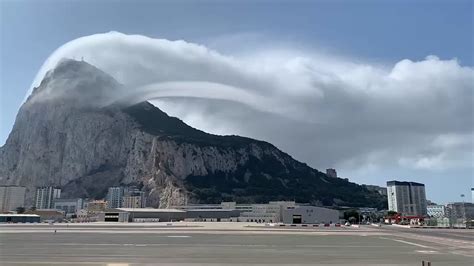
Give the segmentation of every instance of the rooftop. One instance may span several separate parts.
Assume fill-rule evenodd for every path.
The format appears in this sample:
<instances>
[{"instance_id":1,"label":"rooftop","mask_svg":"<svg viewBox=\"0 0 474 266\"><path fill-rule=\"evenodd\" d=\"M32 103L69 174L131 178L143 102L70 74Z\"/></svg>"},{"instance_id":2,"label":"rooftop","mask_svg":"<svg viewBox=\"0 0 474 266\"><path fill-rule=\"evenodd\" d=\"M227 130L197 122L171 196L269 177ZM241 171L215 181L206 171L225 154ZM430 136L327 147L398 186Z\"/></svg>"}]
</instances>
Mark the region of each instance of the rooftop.
<instances>
[{"instance_id":1,"label":"rooftop","mask_svg":"<svg viewBox=\"0 0 474 266\"><path fill-rule=\"evenodd\" d=\"M387 181L387 186L396 186L394 185L401 186L422 186L424 187L425 185L420 183L414 182L402 181L398 181L394 180L392 181Z\"/></svg>"},{"instance_id":2,"label":"rooftop","mask_svg":"<svg viewBox=\"0 0 474 266\"><path fill-rule=\"evenodd\" d=\"M176 213L180 212L184 212L186 211L175 209L166 209L148 208L116 208L117 210L129 212L176 212Z\"/></svg>"},{"instance_id":3,"label":"rooftop","mask_svg":"<svg viewBox=\"0 0 474 266\"><path fill-rule=\"evenodd\" d=\"M12 217L40 217L39 215L35 214L0 214L0 217L6 217L6 216L10 217L14 216Z\"/></svg>"}]
</instances>

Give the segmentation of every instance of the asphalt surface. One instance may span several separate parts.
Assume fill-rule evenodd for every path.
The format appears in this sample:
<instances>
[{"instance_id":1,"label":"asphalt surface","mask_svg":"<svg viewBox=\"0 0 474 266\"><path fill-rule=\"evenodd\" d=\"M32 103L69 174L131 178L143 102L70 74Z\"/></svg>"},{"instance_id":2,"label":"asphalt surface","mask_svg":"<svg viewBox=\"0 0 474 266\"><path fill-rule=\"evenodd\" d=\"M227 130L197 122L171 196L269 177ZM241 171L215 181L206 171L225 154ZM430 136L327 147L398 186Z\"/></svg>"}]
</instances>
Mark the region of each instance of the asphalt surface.
<instances>
[{"instance_id":1,"label":"asphalt surface","mask_svg":"<svg viewBox=\"0 0 474 266\"><path fill-rule=\"evenodd\" d=\"M388 230L395 233L401 232L419 235L421 236L442 237L452 239L470 241L474 241L474 230L458 229L439 229L417 228L400 228L388 226L385 226L381 229Z\"/></svg>"},{"instance_id":2,"label":"asphalt surface","mask_svg":"<svg viewBox=\"0 0 474 266\"><path fill-rule=\"evenodd\" d=\"M461 238L445 238L446 234L455 237L459 234L472 234L472 231L444 231L442 237L448 241L439 241L439 236L423 235L430 232L425 231L420 235L400 229L386 228L327 228L304 230L297 229L283 230L276 228L261 228L261 230L237 227L235 229L215 226L218 230L212 230L212 225L201 227L173 227L167 228L140 226L98 226L46 226L36 227L0 226L0 265L142 265L147 264L162 265L333 265L421 265L422 260L431 261L433 266L442 265L474 265L473 243Z\"/></svg>"}]
</instances>

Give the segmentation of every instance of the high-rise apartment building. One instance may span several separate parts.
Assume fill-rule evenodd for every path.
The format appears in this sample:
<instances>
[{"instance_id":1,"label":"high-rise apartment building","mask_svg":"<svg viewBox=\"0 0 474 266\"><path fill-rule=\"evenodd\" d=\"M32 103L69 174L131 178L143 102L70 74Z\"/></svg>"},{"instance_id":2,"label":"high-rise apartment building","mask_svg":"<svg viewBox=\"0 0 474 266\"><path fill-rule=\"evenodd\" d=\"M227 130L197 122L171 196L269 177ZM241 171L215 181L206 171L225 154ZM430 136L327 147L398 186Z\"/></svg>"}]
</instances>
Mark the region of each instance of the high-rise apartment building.
<instances>
[{"instance_id":1,"label":"high-rise apartment building","mask_svg":"<svg viewBox=\"0 0 474 266\"><path fill-rule=\"evenodd\" d=\"M126 190L123 197L122 198L122 207L125 208L144 208L146 205L145 193L136 188L132 187Z\"/></svg>"},{"instance_id":2,"label":"high-rise apartment building","mask_svg":"<svg viewBox=\"0 0 474 266\"><path fill-rule=\"evenodd\" d=\"M124 196L125 188L123 187L109 187L107 196L106 201L107 199L107 207L110 208L119 208L123 207L122 204L122 197Z\"/></svg>"},{"instance_id":3,"label":"high-rise apartment building","mask_svg":"<svg viewBox=\"0 0 474 266\"><path fill-rule=\"evenodd\" d=\"M142 208L146 206L145 193L141 191L134 186L129 187L111 187L108 189L107 200L107 208Z\"/></svg>"},{"instance_id":4,"label":"high-rise apartment building","mask_svg":"<svg viewBox=\"0 0 474 266\"><path fill-rule=\"evenodd\" d=\"M26 187L16 186L0 186L0 212L6 212L14 210L19 207L24 207L24 203Z\"/></svg>"},{"instance_id":5,"label":"high-rise apartment building","mask_svg":"<svg viewBox=\"0 0 474 266\"><path fill-rule=\"evenodd\" d=\"M388 206L390 211L394 211L406 216L427 216L427 204L426 197L425 188L424 184L413 182L389 181L387 182Z\"/></svg>"},{"instance_id":6,"label":"high-rise apartment building","mask_svg":"<svg viewBox=\"0 0 474 266\"><path fill-rule=\"evenodd\" d=\"M36 209L53 209L54 207L54 200L60 198L61 193L61 189L60 188L52 187L41 187L36 189L35 201L35 205Z\"/></svg>"}]
</instances>

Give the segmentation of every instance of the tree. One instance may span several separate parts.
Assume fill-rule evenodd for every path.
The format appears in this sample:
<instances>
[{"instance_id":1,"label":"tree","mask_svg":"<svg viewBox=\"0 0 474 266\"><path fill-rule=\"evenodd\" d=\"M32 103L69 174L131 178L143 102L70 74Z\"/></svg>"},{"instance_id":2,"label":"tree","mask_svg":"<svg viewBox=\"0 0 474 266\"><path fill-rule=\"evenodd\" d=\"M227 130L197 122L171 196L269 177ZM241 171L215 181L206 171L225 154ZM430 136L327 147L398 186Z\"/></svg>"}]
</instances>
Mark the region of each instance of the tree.
<instances>
[{"instance_id":1,"label":"tree","mask_svg":"<svg viewBox=\"0 0 474 266\"><path fill-rule=\"evenodd\" d=\"M25 212L25 208L23 207L17 207L16 210L17 213L20 214L24 213Z\"/></svg>"},{"instance_id":2,"label":"tree","mask_svg":"<svg viewBox=\"0 0 474 266\"><path fill-rule=\"evenodd\" d=\"M394 211L388 211L387 214L389 216L396 216L398 213Z\"/></svg>"},{"instance_id":3,"label":"tree","mask_svg":"<svg viewBox=\"0 0 474 266\"><path fill-rule=\"evenodd\" d=\"M355 210L349 210L345 212L344 213L344 219L350 221L348 222L354 223L359 222L359 212L358 212Z\"/></svg>"}]
</instances>

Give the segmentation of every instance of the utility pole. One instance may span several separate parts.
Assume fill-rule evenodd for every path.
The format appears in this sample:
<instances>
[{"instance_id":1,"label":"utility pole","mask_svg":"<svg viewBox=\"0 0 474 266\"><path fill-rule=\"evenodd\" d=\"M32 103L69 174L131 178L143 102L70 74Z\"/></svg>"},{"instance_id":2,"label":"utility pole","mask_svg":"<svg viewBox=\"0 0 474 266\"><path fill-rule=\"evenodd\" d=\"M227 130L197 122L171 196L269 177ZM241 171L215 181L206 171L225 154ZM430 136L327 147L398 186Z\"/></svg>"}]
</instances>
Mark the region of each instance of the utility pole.
<instances>
[{"instance_id":1,"label":"utility pole","mask_svg":"<svg viewBox=\"0 0 474 266\"><path fill-rule=\"evenodd\" d=\"M460 195L462 199L462 217L463 225L464 223L467 228L467 222L465 210L465 203L464 199L465 195L463 194Z\"/></svg>"}]
</instances>

